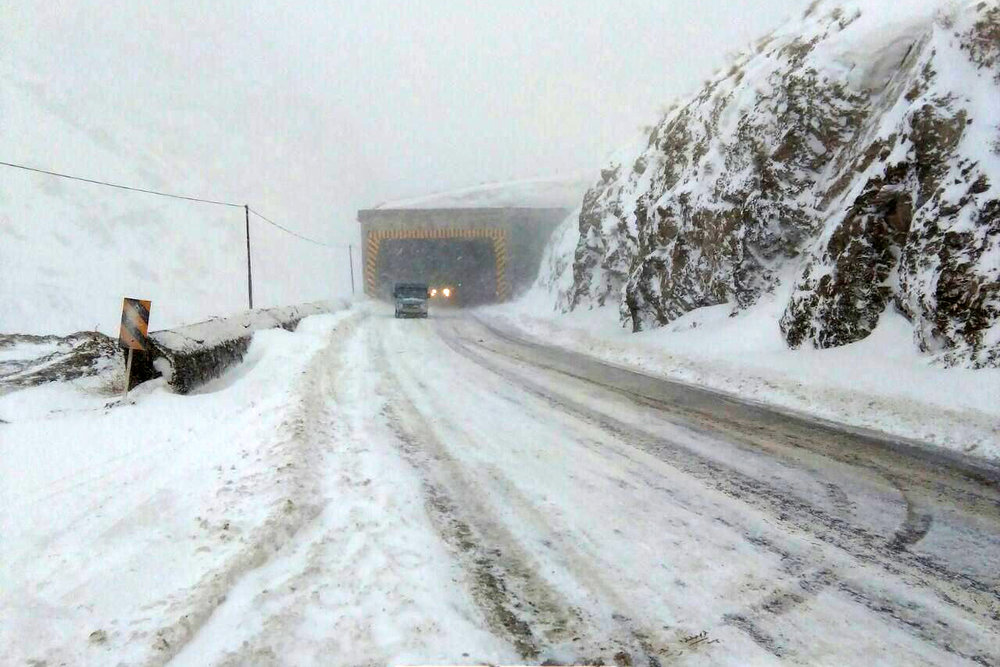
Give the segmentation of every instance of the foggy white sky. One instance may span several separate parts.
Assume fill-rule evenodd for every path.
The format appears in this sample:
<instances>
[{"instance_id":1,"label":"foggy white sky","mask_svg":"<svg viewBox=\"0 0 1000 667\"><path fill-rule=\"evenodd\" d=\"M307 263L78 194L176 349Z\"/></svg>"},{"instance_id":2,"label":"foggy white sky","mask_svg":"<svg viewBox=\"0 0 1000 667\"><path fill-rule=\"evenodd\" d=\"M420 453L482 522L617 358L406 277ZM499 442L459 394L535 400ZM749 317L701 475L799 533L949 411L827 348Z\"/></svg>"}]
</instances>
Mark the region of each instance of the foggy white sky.
<instances>
[{"instance_id":1,"label":"foggy white sky","mask_svg":"<svg viewBox=\"0 0 1000 667\"><path fill-rule=\"evenodd\" d=\"M692 92L725 58L805 6L804 0L653 0L460 2L452 0L267 3L239 1L5 1L0 11L4 44L0 56L43 88L46 96L78 112L85 122L114 138L125 122L142 126L153 145L139 148L180 156L204 174L204 195L253 202L296 228L332 241L354 240L354 210L384 201L482 182L598 170L609 153L657 118L657 110L676 97ZM73 156L35 155L34 165L100 176L100 166L65 162ZM31 146L21 146L17 158L32 158Z\"/></svg>"}]
</instances>

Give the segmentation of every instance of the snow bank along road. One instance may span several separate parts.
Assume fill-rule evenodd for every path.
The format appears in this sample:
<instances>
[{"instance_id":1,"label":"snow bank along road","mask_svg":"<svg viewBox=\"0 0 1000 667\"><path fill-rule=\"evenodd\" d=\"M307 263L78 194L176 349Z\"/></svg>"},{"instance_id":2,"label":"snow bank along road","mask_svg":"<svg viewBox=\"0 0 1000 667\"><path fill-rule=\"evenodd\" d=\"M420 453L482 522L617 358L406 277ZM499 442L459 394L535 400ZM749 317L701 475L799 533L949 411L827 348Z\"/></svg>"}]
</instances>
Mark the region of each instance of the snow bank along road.
<instances>
[{"instance_id":1,"label":"snow bank along road","mask_svg":"<svg viewBox=\"0 0 1000 667\"><path fill-rule=\"evenodd\" d=\"M396 320L382 308L366 305L343 315L306 319L301 333L271 332L256 337L248 363L197 397L176 397L153 390L131 408L137 420L160 402L251 411L259 425L231 434L219 425L206 479L192 462L178 483L194 488L221 484L225 492L182 502L160 487L156 471L144 469L148 502L137 519L128 508L108 508L118 530L135 536L171 532L170 547L144 549L141 557L156 564L148 584L111 594L117 575L73 564L72 579L32 565L79 527L68 525L32 540L22 525L26 556L5 572L19 600L5 600L7 658L102 664L124 655L129 662L187 664L579 663L630 664L1000 664L1000 474L928 453L917 455L870 438L623 370L562 350L526 343L469 315L436 312L430 320ZM32 615L45 612L74 623L27 638ZM216 529L186 536L187 513ZM88 481L64 480L46 496L87 488ZM248 402L233 397L252 389L263 393ZM99 534L87 553L101 555Z\"/></svg>"}]
</instances>

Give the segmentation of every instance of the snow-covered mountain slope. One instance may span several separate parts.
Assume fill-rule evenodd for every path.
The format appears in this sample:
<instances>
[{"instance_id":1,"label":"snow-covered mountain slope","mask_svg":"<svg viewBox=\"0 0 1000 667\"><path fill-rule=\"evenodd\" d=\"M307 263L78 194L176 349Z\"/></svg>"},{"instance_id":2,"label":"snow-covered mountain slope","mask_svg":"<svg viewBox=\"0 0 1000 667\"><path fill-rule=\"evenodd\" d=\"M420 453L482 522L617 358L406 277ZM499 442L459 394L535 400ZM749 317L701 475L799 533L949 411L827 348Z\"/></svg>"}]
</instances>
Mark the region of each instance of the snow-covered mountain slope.
<instances>
[{"instance_id":1,"label":"snow-covered mountain slope","mask_svg":"<svg viewBox=\"0 0 1000 667\"><path fill-rule=\"evenodd\" d=\"M60 334L93 329L116 335L123 296L152 299L151 327L159 329L238 311L247 306L245 221L243 210L167 199L0 167L0 333ZM100 115L115 106L94 101L88 108L71 105L33 74L0 61L0 159L99 179L200 197L248 203L291 227L297 224L268 207L270 193L257 185L266 170L252 164L245 173L229 173L254 158L251 140L206 114L194 116L184 109L161 109L162 117L153 119L117 109L115 116ZM329 249L306 243L252 218L255 306L262 307L316 300L350 293L346 248ZM233 183L251 183L245 188L232 188Z\"/></svg>"},{"instance_id":2,"label":"snow-covered mountain slope","mask_svg":"<svg viewBox=\"0 0 1000 667\"><path fill-rule=\"evenodd\" d=\"M744 310L783 284L788 295L777 323L788 346L836 347L868 337L887 308L897 309L911 324L916 345L947 363L978 367L1000 365L1000 31L1000 7L996 1L949 3L919 0L892 3L817 1L800 17L761 40L693 97L669 111L642 146L623 150L584 197L581 212L559 232L540 278L564 309L616 303L622 321L636 329L666 324L697 308L725 304Z\"/></svg>"},{"instance_id":3,"label":"snow-covered mountain slope","mask_svg":"<svg viewBox=\"0 0 1000 667\"><path fill-rule=\"evenodd\" d=\"M377 208L387 209L480 208L526 207L539 208L575 208L590 185L590 177L578 174L562 177L523 180L482 184L457 190L380 204Z\"/></svg>"}]
</instances>

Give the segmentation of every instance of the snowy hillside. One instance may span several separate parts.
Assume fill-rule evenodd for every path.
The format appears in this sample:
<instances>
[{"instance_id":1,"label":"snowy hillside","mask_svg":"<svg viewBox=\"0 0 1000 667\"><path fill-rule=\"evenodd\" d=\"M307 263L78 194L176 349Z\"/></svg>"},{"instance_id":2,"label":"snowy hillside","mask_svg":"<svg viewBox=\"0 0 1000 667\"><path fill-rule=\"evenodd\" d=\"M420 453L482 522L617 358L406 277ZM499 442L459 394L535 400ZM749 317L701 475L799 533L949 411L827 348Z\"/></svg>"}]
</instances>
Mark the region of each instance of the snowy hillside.
<instances>
[{"instance_id":1,"label":"snowy hillside","mask_svg":"<svg viewBox=\"0 0 1000 667\"><path fill-rule=\"evenodd\" d=\"M246 309L246 252L243 210L168 199L4 168L0 174L0 267L4 298L0 300L0 332L54 334L94 329L116 334L123 296L152 299L151 327L158 329ZM184 109L166 110L157 122L119 110L118 117L99 116L93 110L72 106L29 73L0 62L0 155L7 161L153 189L163 189L193 196L248 203L293 228L296 223L267 208L267 191L253 186L236 191L221 176L244 161L239 152L249 143L213 117L193 115ZM262 307L315 300L350 293L346 251L308 244L252 218L255 306ZM242 183L245 173L227 179ZM213 156L195 162L191 155Z\"/></svg>"},{"instance_id":2,"label":"snowy hillside","mask_svg":"<svg viewBox=\"0 0 1000 667\"><path fill-rule=\"evenodd\" d=\"M532 179L507 182L487 183L452 191L385 203L376 207L381 209L475 208L529 207L540 208L575 208L590 185L589 176L575 175L560 178Z\"/></svg>"},{"instance_id":3,"label":"snowy hillside","mask_svg":"<svg viewBox=\"0 0 1000 667\"><path fill-rule=\"evenodd\" d=\"M917 348L947 363L979 367L1000 365L1000 125L1000 7L997 2L832 2L814 1L804 15L764 38L693 97L669 111L643 145L623 151L584 198L581 212L558 235L540 279L563 309L615 304L622 322L638 329L665 325L700 307L729 304L734 314L766 301L781 300L774 324L788 346L836 347L866 338L890 309L907 319Z\"/></svg>"}]
</instances>

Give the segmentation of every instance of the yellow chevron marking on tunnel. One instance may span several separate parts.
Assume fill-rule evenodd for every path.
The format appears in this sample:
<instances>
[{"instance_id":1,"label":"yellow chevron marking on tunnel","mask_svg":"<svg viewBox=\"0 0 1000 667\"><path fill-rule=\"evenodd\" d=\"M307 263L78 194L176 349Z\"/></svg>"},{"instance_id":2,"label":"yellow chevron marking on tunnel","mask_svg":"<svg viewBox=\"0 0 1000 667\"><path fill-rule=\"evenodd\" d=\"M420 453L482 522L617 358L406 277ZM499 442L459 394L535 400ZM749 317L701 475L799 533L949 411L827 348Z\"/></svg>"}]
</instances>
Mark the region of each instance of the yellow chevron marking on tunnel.
<instances>
[{"instance_id":1,"label":"yellow chevron marking on tunnel","mask_svg":"<svg viewBox=\"0 0 1000 667\"><path fill-rule=\"evenodd\" d=\"M492 228L465 229L461 228L375 230L368 232L365 266L365 278L366 292L371 296L375 296L377 287L377 266L382 240L415 239L484 238L491 240L494 252L496 276L496 295L499 302L508 299L510 295L510 286L506 278L506 272L509 259L508 236L507 230Z\"/></svg>"}]
</instances>

